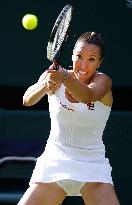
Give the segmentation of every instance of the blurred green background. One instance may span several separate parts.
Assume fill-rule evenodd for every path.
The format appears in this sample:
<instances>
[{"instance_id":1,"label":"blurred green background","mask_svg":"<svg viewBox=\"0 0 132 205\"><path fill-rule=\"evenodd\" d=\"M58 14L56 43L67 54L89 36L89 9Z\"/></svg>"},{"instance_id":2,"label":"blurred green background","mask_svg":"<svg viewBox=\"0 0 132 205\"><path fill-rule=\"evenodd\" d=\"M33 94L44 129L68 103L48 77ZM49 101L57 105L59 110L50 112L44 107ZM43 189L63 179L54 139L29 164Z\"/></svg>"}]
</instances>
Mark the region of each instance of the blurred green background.
<instances>
[{"instance_id":1,"label":"blurred green background","mask_svg":"<svg viewBox=\"0 0 132 205\"><path fill-rule=\"evenodd\" d=\"M1 94L0 101L0 142L1 144L0 157L6 156L10 149L11 154L19 150L20 144L24 146L32 142L33 149L39 137L38 147L43 142L40 139L43 131L47 134L45 138L47 138L50 127L47 98L46 96L39 103L32 107L25 108L22 104L22 98L24 93L28 86L36 82L41 73L49 67L51 63L46 57L46 53L47 43L51 30L58 15L64 6L69 3L73 5L74 9L73 17L70 34L60 60L60 64L66 68L72 63L71 59L72 51L75 42L80 35L87 31L95 31L101 34L105 42L105 57L100 71L108 74L113 79L113 89L114 101L111 118L107 128L104 134L104 139L109 157L113 166L113 177L121 205L127 205L132 203L131 196L131 185L132 179L131 175L132 163L132 150L131 152L132 142L131 138L132 134L131 128L132 122L132 60L132 54L131 50L132 46L132 8L127 6L127 1L119 0L113 0L109 1L103 0L94 0L92 1L86 0L20 0L0 0L0 90ZM8 166L0 168L0 182L1 186L0 191L0 205L6 203L15 205L14 198L6 201L3 194L10 193L12 189L19 193L19 189L14 181L16 180L13 174L13 182L9 186L10 171L16 169ZM37 29L30 31L24 29L21 23L23 16L28 13L37 15L39 22ZM77 204L82 204L81 198L75 199L67 199L64 204L76 203ZM23 185L22 190L28 185L28 181L31 171L25 181L26 185ZM38 151L38 153L33 153L34 157L43 151L42 146ZM42 121L43 117L48 126L44 127ZM27 146L24 150L29 149ZM22 187L22 182L19 183Z\"/></svg>"},{"instance_id":2,"label":"blurred green background","mask_svg":"<svg viewBox=\"0 0 132 205\"><path fill-rule=\"evenodd\" d=\"M64 0L24 0L20 1L16 0L0 0L0 16L1 22L0 37L0 54L1 58L0 65L1 69L0 82L0 86L27 86L35 81L40 74L51 64L46 58L46 51L47 41L51 30L57 16L65 4L70 3L74 6L74 13L71 32L63 55L61 59L61 64L64 66L68 66L71 62L71 56L74 43L79 35L86 31L95 31L102 34L105 42L106 52L104 65L101 69L106 71L112 77L114 86L132 86L131 73L132 75L131 62L131 41L132 31L131 26L132 10L127 8L123 0L112 1L107 1L103 0L99 1L95 0L94 1L82 0L83 1L76 0L72 1ZM28 31L23 28L21 22L23 16L28 13L32 13L38 16L39 21L39 25L37 29L33 31Z\"/></svg>"}]
</instances>

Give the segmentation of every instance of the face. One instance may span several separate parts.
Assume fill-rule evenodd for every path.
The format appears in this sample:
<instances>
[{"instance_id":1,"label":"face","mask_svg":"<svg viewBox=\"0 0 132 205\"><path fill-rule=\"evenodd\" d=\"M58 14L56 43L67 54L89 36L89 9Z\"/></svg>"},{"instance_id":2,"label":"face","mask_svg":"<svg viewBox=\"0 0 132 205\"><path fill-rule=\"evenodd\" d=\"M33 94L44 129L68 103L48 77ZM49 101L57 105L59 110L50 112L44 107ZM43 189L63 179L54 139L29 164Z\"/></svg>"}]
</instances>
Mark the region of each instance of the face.
<instances>
[{"instance_id":1,"label":"face","mask_svg":"<svg viewBox=\"0 0 132 205\"><path fill-rule=\"evenodd\" d=\"M102 61L100 55L100 48L97 46L93 44L89 44L86 42L78 42L76 45L72 55L73 67L74 74L76 77L78 79L83 82L85 82L92 78L96 72L97 68L99 68Z\"/></svg>"}]
</instances>

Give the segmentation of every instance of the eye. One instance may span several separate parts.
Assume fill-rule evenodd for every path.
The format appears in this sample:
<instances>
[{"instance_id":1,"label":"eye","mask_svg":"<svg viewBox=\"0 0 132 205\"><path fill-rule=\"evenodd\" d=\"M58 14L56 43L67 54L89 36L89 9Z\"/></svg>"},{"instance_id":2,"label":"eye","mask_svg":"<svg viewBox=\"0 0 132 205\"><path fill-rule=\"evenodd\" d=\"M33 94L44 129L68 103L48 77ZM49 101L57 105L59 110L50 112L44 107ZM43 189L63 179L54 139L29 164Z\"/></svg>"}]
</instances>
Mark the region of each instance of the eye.
<instances>
[{"instance_id":1,"label":"eye","mask_svg":"<svg viewBox=\"0 0 132 205\"><path fill-rule=\"evenodd\" d=\"M90 62L94 62L95 60L95 58L90 58L89 60Z\"/></svg>"},{"instance_id":2,"label":"eye","mask_svg":"<svg viewBox=\"0 0 132 205\"><path fill-rule=\"evenodd\" d=\"M77 54L76 57L78 59L80 59L82 57L81 54Z\"/></svg>"}]
</instances>

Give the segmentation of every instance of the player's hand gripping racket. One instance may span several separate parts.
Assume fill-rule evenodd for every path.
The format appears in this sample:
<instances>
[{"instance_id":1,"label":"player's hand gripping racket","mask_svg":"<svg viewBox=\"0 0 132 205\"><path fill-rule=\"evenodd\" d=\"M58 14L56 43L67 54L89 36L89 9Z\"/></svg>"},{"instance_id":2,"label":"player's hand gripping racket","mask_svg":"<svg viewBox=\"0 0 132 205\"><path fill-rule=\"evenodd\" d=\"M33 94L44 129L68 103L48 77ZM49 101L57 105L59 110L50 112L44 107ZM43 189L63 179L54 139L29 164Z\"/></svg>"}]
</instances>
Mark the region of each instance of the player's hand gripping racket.
<instances>
[{"instance_id":1,"label":"player's hand gripping racket","mask_svg":"<svg viewBox=\"0 0 132 205\"><path fill-rule=\"evenodd\" d=\"M57 19L56 20L50 35L47 47L47 58L54 63L54 69L56 69L56 71L59 67L59 60L61 52L65 42L66 42L68 36L68 32L70 25L72 17L73 9L73 7L71 5L67 4L62 10L59 15Z\"/></svg>"}]
</instances>

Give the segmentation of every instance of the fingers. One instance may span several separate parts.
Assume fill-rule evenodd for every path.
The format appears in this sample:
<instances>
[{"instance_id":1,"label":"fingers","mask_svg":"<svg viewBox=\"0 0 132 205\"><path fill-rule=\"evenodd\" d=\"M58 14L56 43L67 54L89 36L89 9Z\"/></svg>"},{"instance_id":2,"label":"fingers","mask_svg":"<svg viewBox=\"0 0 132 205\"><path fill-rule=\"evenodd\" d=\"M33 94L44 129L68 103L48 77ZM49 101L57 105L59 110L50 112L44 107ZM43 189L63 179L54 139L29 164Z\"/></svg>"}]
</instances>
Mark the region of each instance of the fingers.
<instances>
[{"instance_id":1,"label":"fingers","mask_svg":"<svg viewBox=\"0 0 132 205\"><path fill-rule=\"evenodd\" d=\"M51 84L46 85L48 86L49 94L51 95L55 93L58 89L58 87L59 89L58 84L54 84L53 86L53 82L51 86Z\"/></svg>"},{"instance_id":2,"label":"fingers","mask_svg":"<svg viewBox=\"0 0 132 205\"><path fill-rule=\"evenodd\" d=\"M54 62L48 69L47 71L50 73L53 73L57 71L62 71L64 69L59 65L58 64L59 68L60 69L56 69L58 70L54 69L55 67Z\"/></svg>"},{"instance_id":3,"label":"fingers","mask_svg":"<svg viewBox=\"0 0 132 205\"><path fill-rule=\"evenodd\" d=\"M47 87L49 90L53 90L56 89L57 83L53 81L49 78L48 78L46 82L47 83Z\"/></svg>"},{"instance_id":4,"label":"fingers","mask_svg":"<svg viewBox=\"0 0 132 205\"><path fill-rule=\"evenodd\" d=\"M54 70L55 71L59 69L55 69L56 67L57 66L57 68L61 66L58 65L58 67L55 63L54 61L52 64L48 69L49 70Z\"/></svg>"},{"instance_id":5,"label":"fingers","mask_svg":"<svg viewBox=\"0 0 132 205\"><path fill-rule=\"evenodd\" d=\"M60 66L59 65L59 69L58 70L54 70L50 69L53 67L51 65L50 67L47 72L48 72L48 76L50 79L51 80L55 83L59 83L62 82L65 76L65 69Z\"/></svg>"}]
</instances>

